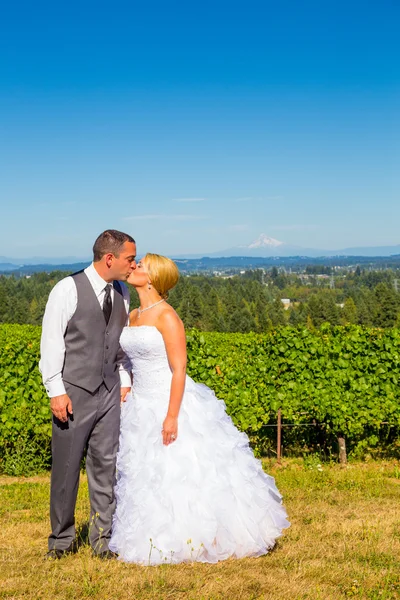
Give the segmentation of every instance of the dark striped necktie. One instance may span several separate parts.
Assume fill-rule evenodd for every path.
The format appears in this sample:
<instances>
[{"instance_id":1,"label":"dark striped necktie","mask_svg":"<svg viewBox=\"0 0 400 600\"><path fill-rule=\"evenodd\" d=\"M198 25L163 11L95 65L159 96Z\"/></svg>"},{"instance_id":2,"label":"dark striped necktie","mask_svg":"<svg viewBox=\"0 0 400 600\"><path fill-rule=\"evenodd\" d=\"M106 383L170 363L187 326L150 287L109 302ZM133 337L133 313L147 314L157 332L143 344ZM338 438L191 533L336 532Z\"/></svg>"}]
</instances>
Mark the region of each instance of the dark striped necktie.
<instances>
[{"instance_id":1,"label":"dark striped necktie","mask_svg":"<svg viewBox=\"0 0 400 600\"><path fill-rule=\"evenodd\" d=\"M108 325L110 318L112 310L111 289L111 284L107 284L105 288L105 294L103 306L103 312L106 323Z\"/></svg>"}]
</instances>

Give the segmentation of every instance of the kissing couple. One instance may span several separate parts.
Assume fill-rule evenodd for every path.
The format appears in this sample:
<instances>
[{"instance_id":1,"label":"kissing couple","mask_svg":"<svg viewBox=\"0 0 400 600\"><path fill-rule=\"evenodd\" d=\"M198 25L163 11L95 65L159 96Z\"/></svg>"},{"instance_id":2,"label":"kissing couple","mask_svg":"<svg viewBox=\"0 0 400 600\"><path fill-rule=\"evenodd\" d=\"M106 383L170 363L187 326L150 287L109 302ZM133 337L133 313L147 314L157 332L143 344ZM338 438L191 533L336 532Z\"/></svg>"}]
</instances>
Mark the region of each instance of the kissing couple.
<instances>
[{"instance_id":1,"label":"kissing couple","mask_svg":"<svg viewBox=\"0 0 400 600\"><path fill-rule=\"evenodd\" d=\"M105 230L94 242L92 264L84 270L62 279L50 293L43 321L40 368L52 411L52 460L50 513L52 530L49 537L47 559L57 559L77 550L74 517L81 463L86 448L86 468L90 500L89 540L94 555L102 559L115 559L145 565L198 561L211 563L230 558L255 557L267 553L289 523L280 494L272 477L264 473L260 461L254 457L247 435L236 429L223 404L206 385L196 383L186 375L186 343L183 323L167 300L169 291L176 285L180 274L172 259L149 253L136 263L136 243L130 235L114 230ZM125 282L136 289L141 306L129 313L129 293Z\"/></svg>"}]
</instances>

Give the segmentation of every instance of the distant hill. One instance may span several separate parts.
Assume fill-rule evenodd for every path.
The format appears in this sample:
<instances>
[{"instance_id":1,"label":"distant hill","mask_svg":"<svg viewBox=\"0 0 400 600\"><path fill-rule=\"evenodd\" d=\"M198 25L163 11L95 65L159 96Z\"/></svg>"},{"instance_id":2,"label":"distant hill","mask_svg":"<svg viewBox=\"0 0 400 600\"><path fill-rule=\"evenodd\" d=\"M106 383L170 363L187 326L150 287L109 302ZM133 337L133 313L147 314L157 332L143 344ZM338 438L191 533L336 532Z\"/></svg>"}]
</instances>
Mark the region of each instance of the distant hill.
<instances>
[{"instance_id":1,"label":"distant hill","mask_svg":"<svg viewBox=\"0 0 400 600\"><path fill-rule=\"evenodd\" d=\"M319 257L315 258L302 256L282 257L258 257L238 256L224 257L174 258L179 268L182 273L206 272L249 269L279 267L290 269L294 271L303 269L309 265L339 266L344 267L359 265L365 268L377 269L400 268L400 254L390 257L345 256ZM17 266L13 265L13 269L0 269L0 274L6 275L25 276L35 273L60 271L75 272L85 268L91 261L71 264L49 265L51 264Z\"/></svg>"},{"instance_id":2,"label":"distant hill","mask_svg":"<svg viewBox=\"0 0 400 600\"><path fill-rule=\"evenodd\" d=\"M12 263L6 262L2 263L0 263L0 271L7 271L14 270L16 267L16 265Z\"/></svg>"},{"instance_id":3,"label":"distant hill","mask_svg":"<svg viewBox=\"0 0 400 600\"><path fill-rule=\"evenodd\" d=\"M259 237L248 245L228 248L228 249L208 254L211 257L231 257L236 256L259 257L291 257L295 256L310 257L357 256L376 257L380 256L385 257L395 255L400 255L400 245L375 247L354 247L337 250L330 250L300 247L288 244L270 237L262 233Z\"/></svg>"},{"instance_id":4,"label":"distant hill","mask_svg":"<svg viewBox=\"0 0 400 600\"><path fill-rule=\"evenodd\" d=\"M12 268L3 268L0 262L0 274L29 275L35 273L46 272L50 273L56 271L72 272L76 272L81 270L85 268L89 265L91 261L86 261L88 262L84 262L69 264L48 264L26 265L19 266L15 265L11 265Z\"/></svg>"},{"instance_id":5,"label":"distant hill","mask_svg":"<svg viewBox=\"0 0 400 600\"><path fill-rule=\"evenodd\" d=\"M0 256L0 266L2 269L3 265L23 266L26 265L54 265L67 264L90 263L92 259L84 257L69 256L65 257L46 257L36 256L28 258L12 258L8 257Z\"/></svg>"},{"instance_id":6,"label":"distant hill","mask_svg":"<svg viewBox=\"0 0 400 600\"><path fill-rule=\"evenodd\" d=\"M375 247L356 247L333 251L300 247L288 244L261 233L254 241L247 245L234 247L222 251L199 255L175 256L176 261L183 272L223 270L231 268L236 269L245 269L261 267L268 267L272 265L297 268L312 264L347 266L356 264L367 265L372 268L400 268L400 245ZM37 272L49 272L57 270L68 272L73 272L84 268L90 263L92 259L78 259L73 257L59 258L47 258L35 257L28 259L16 259L0 256L0 273L5 274L27 275Z\"/></svg>"},{"instance_id":7,"label":"distant hill","mask_svg":"<svg viewBox=\"0 0 400 600\"><path fill-rule=\"evenodd\" d=\"M313 258L301 256L283 257L257 257L241 256L219 257L206 257L186 259L180 258L174 258L180 270L187 273L194 272L202 272L250 269L263 268L267 269L275 266L296 271L304 269L310 265L316 265L346 267L354 267L358 265L365 268L378 269L385 269L389 268L396 269L400 269L400 254L392 257L343 256L341 257L319 257Z\"/></svg>"}]
</instances>

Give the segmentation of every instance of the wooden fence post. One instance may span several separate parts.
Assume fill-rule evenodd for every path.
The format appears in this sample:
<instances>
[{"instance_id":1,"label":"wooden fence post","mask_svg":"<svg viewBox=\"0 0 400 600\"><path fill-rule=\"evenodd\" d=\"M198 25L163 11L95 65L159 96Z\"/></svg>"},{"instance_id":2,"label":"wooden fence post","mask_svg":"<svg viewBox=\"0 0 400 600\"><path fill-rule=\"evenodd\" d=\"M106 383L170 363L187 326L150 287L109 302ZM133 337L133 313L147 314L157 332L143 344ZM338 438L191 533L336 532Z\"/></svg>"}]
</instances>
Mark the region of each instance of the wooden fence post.
<instances>
[{"instance_id":1,"label":"wooden fence post","mask_svg":"<svg viewBox=\"0 0 400 600\"><path fill-rule=\"evenodd\" d=\"M338 438L339 454L339 460L340 464L345 465L347 462L346 443L343 434L339 434Z\"/></svg>"},{"instance_id":2,"label":"wooden fence post","mask_svg":"<svg viewBox=\"0 0 400 600\"><path fill-rule=\"evenodd\" d=\"M281 441L282 437L281 435L282 431L281 416L281 408L278 409L277 422L277 460L278 464L281 464Z\"/></svg>"}]
</instances>

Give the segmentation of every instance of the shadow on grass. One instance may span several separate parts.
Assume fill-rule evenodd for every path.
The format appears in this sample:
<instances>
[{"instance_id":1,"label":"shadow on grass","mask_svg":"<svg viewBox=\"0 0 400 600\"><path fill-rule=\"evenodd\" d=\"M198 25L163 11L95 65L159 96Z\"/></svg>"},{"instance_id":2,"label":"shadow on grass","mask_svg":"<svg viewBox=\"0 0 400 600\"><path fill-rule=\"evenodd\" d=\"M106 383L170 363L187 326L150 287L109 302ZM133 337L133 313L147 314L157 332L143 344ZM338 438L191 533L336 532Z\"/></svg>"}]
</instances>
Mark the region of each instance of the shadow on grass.
<instances>
[{"instance_id":1,"label":"shadow on grass","mask_svg":"<svg viewBox=\"0 0 400 600\"><path fill-rule=\"evenodd\" d=\"M81 547L89 545L89 525L90 527L89 521L87 521L79 526L76 532L76 546L78 550Z\"/></svg>"}]
</instances>

